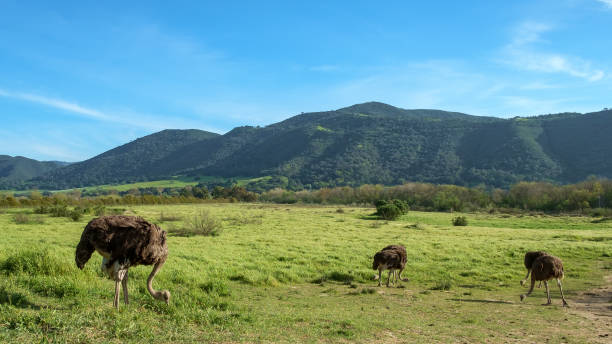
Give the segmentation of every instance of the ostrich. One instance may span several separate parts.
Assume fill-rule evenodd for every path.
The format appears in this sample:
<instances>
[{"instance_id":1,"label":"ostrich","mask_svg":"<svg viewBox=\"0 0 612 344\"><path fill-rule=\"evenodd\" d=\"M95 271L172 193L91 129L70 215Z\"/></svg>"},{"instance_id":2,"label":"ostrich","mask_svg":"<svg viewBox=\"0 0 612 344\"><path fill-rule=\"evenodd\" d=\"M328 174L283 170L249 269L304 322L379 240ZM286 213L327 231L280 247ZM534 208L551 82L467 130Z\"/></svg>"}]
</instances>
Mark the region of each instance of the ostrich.
<instances>
[{"instance_id":1,"label":"ostrich","mask_svg":"<svg viewBox=\"0 0 612 344\"><path fill-rule=\"evenodd\" d=\"M85 228L76 249L75 261L78 268L82 269L95 250L103 257L101 269L115 282L115 296L113 306L118 309L120 288L118 284L122 283L125 304L129 304L127 284L129 267L139 265L155 265L147 280L147 289L152 296L169 304L170 298L170 291L155 291L152 286L152 281L167 259L168 251L166 240L166 232L156 225L152 224L140 217L116 215L118 216L104 216L91 220Z\"/></svg>"},{"instance_id":2,"label":"ostrich","mask_svg":"<svg viewBox=\"0 0 612 344\"><path fill-rule=\"evenodd\" d=\"M407 252L405 247L401 245L389 245L382 249L382 251L389 250L393 250L397 251L400 255L401 256L402 266L399 270L398 276L401 281L408 281L408 279L402 279L401 277L401 273L403 272L405 265L407 261Z\"/></svg>"},{"instance_id":3,"label":"ostrich","mask_svg":"<svg viewBox=\"0 0 612 344\"><path fill-rule=\"evenodd\" d=\"M520 296L521 302L532 293L536 281L544 281L547 295L547 302L545 305L551 305L551 298L548 283L549 280L556 279L560 292L564 307L569 307L564 297L561 281L564 276L562 261L558 258L550 255L544 255L536 258L531 267L531 285L528 293Z\"/></svg>"},{"instance_id":4,"label":"ostrich","mask_svg":"<svg viewBox=\"0 0 612 344\"><path fill-rule=\"evenodd\" d=\"M533 262L538 258L545 255L549 254L543 251L530 251L525 254L524 260L524 264L527 270L527 274L524 279L520 281L521 286L525 286L524 285L531 272ZM542 286L541 285L541 281L540 284L538 287Z\"/></svg>"},{"instance_id":5,"label":"ostrich","mask_svg":"<svg viewBox=\"0 0 612 344\"><path fill-rule=\"evenodd\" d=\"M381 275L383 270L388 269L389 271L386 285L389 287L390 277L393 272L394 278L394 283L398 283L397 279L397 275L395 273L396 270L400 270L400 275L403 270L405 266L405 261L400 250L390 249L383 249L375 254L372 266L373 270L378 270L378 286L381 286Z\"/></svg>"}]
</instances>

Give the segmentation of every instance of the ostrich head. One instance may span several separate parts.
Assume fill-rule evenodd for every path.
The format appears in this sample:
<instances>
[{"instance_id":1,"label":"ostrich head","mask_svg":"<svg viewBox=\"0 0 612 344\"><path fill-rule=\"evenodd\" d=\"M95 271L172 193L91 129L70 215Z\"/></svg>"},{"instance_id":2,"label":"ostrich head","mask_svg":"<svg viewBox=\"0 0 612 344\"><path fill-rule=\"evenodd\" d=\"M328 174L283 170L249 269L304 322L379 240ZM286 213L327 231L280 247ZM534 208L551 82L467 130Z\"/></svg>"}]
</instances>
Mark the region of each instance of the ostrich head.
<instances>
[{"instance_id":1,"label":"ostrich head","mask_svg":"<svg viewBox=\"0 0 612 344\"><path fill-rule=\"evenodd\" d=\"M168 306L170 301L171 296L170 292L167 290L165 290L161 292L161 300L165 301L165 302Z\"/></svg>"}]
</instances>

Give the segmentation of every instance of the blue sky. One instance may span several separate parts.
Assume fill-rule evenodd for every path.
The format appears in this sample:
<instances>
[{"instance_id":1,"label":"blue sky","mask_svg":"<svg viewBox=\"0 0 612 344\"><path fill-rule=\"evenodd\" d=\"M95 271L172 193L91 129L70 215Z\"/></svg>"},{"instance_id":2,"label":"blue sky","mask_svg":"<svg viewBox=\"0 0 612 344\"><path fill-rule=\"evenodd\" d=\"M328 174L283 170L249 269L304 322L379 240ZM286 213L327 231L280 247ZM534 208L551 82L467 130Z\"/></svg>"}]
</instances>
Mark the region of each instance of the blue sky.
<instances>
[{"instance_id":1,"label":"blue sky","mask_svg":"<svg viewBox=\"0 0 612 344\"><path fill-rule=\"evenodd\" d=\"M502 117L524 116L570 111L589 112L612 106L612 24L612 0L414 1L246 1L242 2L198 1L130 2L56 1L0 1L0 154L19 155L41 160L77 161L87 159L114 147L165 128L194 128L223 133L239 125L267 125L303 112L335 109L367 101L379 101L404 108L431 108Z\"/></svg>"}]
</instances>

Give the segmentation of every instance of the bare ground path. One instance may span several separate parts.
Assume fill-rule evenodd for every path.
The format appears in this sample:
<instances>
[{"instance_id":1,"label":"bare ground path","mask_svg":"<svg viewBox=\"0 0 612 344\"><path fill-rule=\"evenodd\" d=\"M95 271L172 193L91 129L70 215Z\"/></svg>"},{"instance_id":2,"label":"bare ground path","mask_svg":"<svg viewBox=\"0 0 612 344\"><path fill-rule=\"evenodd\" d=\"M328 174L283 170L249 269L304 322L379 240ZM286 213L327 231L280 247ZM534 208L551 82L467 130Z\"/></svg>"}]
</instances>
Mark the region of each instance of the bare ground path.
<instances>
[{"instance_id":1,"label":"bare ground path","mask_svg":"<svg viewBox=\"0 0 612 344\"><path fill-rule=\"evenodd\" d=\"M570 305L572 312L585 318L584 324L586 329L592 330L595 337L593 342L600 343L612 343L612 275L604 277L605 286L581 293Z\"/></svg>"}]
</instances>

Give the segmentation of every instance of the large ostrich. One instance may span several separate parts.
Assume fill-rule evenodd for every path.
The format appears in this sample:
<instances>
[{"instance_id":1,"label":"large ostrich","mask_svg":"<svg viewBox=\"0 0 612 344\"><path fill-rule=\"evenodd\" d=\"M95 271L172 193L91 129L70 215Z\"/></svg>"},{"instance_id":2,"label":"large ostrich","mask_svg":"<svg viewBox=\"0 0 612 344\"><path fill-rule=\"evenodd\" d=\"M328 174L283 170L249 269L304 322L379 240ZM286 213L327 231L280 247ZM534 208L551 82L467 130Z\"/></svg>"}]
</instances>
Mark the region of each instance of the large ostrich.
<instances>
[{"instance_id":1,"label":"large ostrich","mask_svg":"<svg viewBox=\"0 0 612 344\"><path fill-rule=\"evenodd\" d=\"M376 279L378 279L378 286L381 286L381 275L383 270L389 270L386 284L388 288L392 273L394 277L394 283L398 284L398 275L401 281L401 273L405 267L406 261L406 252L404 246L394 245L390 245L375 254L372 267L374 270L378 270L378 275ZM397 270L399 270L399 274L395 275Z\"/></svg>"},{"instance_id":2,"label":"large ostrich","mask_svg":"<svg viewBox=\"0 0 612 344\"><path fill-rule=\"evenodd\" d=\"M129 304L127 284L129 267L139 265L155 265L147 280L147 289L154 298L165 301L168 305L170 298L170 292L166 290L162 291L155 291L152 286L152 281L165 262L168 254L166 239L166 232L156 225L152 224L140 217L116 215L118 216L104 216L91 220L85 228L76 249L75 260L78 268L82 269L95 250L103 257L101 269L115 282L115 290L114 307L118 309L120 288L118 284L122 283L125 304Z\"/></svg>"},{"instance_id":3,"label":"large ostrich","mask_svg":"<svg viewBox=\"0 0 612 344\"><path fill-rule=\"evenodd\" d=\"M521 286L523 286L526 282L526 281L530 274L532 269L533 262L538 258L545 255L549 254L543 251L530 251L525 254L524 261L525 268L527 269L527 274L524 279L520 281Z\"/></svg>"},{"instance_id":4,"label":"large ostrich","mask_svg":"<svg viewBox=\"0 0 612 344\"><path fill-rule=\"evenodd\" d=\"M551 298L548 283L549 280L556 279L560 292L564 307L568 306L563 293L561 281L564 276L562 261L558 258L550 255L544 255L535 259L532 265L531 276L531 285L528 293L520 296L521 302L532 293L536 281L544 281L547 295L547 302L545 305L551 305Z\"/></svg>"}]
</instances>

